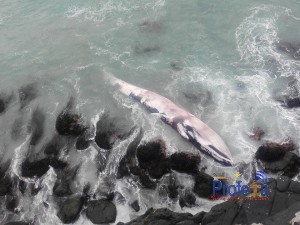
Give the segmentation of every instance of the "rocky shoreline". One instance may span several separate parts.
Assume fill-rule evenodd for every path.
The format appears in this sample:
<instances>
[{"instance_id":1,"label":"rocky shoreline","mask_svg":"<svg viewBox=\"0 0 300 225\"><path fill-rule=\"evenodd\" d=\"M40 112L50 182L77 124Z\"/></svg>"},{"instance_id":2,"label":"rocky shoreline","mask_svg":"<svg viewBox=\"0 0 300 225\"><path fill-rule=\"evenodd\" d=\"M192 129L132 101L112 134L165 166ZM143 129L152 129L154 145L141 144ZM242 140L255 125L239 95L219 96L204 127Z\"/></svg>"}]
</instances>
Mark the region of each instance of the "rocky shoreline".
<instances>
[{"instance_id":1,"label":"rocky shoreline","mask_svg":"<svg viewBox=\"0 0 300 225\"><path fill-rule=\"evenodd\" d=\"M199 154L191 152L178 152L168 155L166 145L163 139L159 138L143 141L143 131L128 121L113 116L107 112L102 115L95 127L87 122L83 116L76 111L73 97L57 117L55 125L56 131L48 142L41 144L45 131L46 114L38 107L33 111L28 130L30 137L27 153L20 165L20 175L11 173L11 161L1 162L0 171L0 198L4 201L1 211L16 215L20 214L19 203L23 196L36 196L43 188L39 181L51 168L55 171L56 179L52 190L52 196L57 213L56 215L63 224L74 224L82 215L94 224L104 224L115 223L119 225L180 225L253 224L258 223L267 224L296 224L300 223L300 218L297 214L300 210L300 183L293 180L299 173L300 159L293 151L298 148L290 140L283 143L266 142L259 147L255 155L255 161L257 168L265 171L270 174L281 175L274 179L270 179L268 183L270 194L268 201L253 201L249 200L229 201L214 206L210 212L200 212L196 214L173 212L166 208L156 209L150 208L141 216L129 222L116 221L118 212L116 204L118 198L122 198L121 194L112 188L99 193L93 189L89 183L79 190L75 184L81 165L71 166L66 159L71 151L84 151L93 145L104 151L98 156L98 173L103 172L107 165L107 161L115 144L126 139L135 132L136 136L128 146L126 153L120 160L114 179L119 180L128 178L144 189L165 192L168 198L178 203L181 208L191 208L196 207L196 199L211 199L214 177L206 173L206 167L201 165L202 160ZM36 83L20 88L19 95L20 110L26 108L37 96ZM177 182L176 173L184 174L193 180L193 187L187 187ZM11 225L38 224L34 217L27 221L16 221L7 217L2 224ZM4 114L13 98L4 94L0 100L1 113ZM131 208L136 212L141 212L139 200L129 202ZM237 170L248 170L251 163L238 165ZM252 137L259 141L264 132L260 131ZM18 139L18 132L11 133L13 138ZM49 207L48 203L44 201L44 208ZM158 183L163 179L167 180L164 184ZM36 148L43 145L41 149ZM248 179L253 180L254 176Z\"/></svg>"}]
</instances>

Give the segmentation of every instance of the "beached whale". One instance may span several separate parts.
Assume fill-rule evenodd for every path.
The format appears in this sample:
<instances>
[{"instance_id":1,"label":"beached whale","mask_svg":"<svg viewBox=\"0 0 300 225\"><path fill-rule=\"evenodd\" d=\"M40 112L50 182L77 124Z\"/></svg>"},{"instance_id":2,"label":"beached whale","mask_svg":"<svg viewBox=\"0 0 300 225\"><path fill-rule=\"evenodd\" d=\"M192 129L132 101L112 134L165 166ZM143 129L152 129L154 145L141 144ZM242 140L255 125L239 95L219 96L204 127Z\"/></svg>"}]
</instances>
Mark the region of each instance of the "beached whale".
<instances>
[{"instance_id":1,"label":"beached whale","mask_svg":"<svg viewBox=\"0 0 300 225\"><path fill-rule=\"evenodd\" d=\"M214 158L217 161L227 166L233 165L233 162L231 154L227 146L217 133L200 120L193 115L177 106L177 105L168 99L153 92L137 87L119 79L110 74L105 71L105 77L113 86L117 86L122 93L138 101L147 108L150 113L158 115L161 119L163 121L168 124L177 131L183 137L188 140L198 149Z\"/></svg>"}]
</instances>

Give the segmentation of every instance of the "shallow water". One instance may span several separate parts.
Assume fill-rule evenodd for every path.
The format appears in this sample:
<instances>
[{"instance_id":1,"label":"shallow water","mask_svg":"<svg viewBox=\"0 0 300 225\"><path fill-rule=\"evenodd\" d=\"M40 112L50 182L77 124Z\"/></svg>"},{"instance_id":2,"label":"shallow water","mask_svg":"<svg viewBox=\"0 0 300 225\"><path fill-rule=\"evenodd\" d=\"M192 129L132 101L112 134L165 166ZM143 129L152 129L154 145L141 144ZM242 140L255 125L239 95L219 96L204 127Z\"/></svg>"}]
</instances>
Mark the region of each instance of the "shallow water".
<instances>
[{"instance_id":1,"label":"shallow water","mask_svg":"<svg viewBox=\"0 0 300 225\"><path fill-rule=\"evenodd\" d=\"M235 163L251 161L258 146L265 140L282 142L289 137L296 143L300 142L299 109L289 109L282 107L276 98L288 90L288 83L300 79L300 62L279 51L276 45L280 40L299 44L300 24L300 0L282 1L277 0L269 1L194 1L164 0L122 1L112 0L84 1L80 0L66 1L38 1L0 0L0 92L16 92L21 86L32 83L37 83L40 95L21 114L16 97L6 113L0 117L0 139L2 143L0 149L4 161L13 159L12 173L18 175L18 162L22 159L28 141L26 131L18 141L12 140L9 134L12 125L16 118L22 117L24 121L28 121L33 110L38 106L47 112L46 129L44 140L50 139L55 130L53 125L57 115L71 96L75 96L78 110L88 121L93 121L107 109L134 121L135 125L141 125L145 132L144 141L157 137L163 137L167 144L169 153L177 151L196 151L193 147L155 117L151 116L145 111L126 97L114 92L104 81L102 76L104 69L133 84L156 92L169 98L177 104L200 118L217 132L224 140L231 151ZM21 206L33 202L33 209L24 209L23 217L27 219L35 215L41 224L60 224L55 215L55 206L43 210L42 202L50 197L55 173L51 169L41 182L45 184L42 192L33 199L25 198ZM95 167L98 149L91 147L86 153L71 153L68 160L73 163L82 162L78 185L83 186L85 182L102 178L97 176ZM167 206L175 210L181 210L175 203L161 202L155 194L130 185L125 181L118 181L115 188L131 200L133 191L138 191L140 200L144 202L143 213L150 204L158 207ZM103 176L115 173L117 161L125 154L123 150L134 137L130 138L116 146ZM118 221L126 221L136 216L128 207L118 205ZM262 142L253 141L249 136L256 126L265 130L266 134ZM210 159L204 160L204 165L208 165L208 172L222 171L222 167L215 163ZM200 208L207 210L214 204L198 199ZM76 224L88 224L87 219L82 215ZM101 182L93 182L96 189ZM190 209L196 213L200 209Z\"/></svg>"}]
</instances>

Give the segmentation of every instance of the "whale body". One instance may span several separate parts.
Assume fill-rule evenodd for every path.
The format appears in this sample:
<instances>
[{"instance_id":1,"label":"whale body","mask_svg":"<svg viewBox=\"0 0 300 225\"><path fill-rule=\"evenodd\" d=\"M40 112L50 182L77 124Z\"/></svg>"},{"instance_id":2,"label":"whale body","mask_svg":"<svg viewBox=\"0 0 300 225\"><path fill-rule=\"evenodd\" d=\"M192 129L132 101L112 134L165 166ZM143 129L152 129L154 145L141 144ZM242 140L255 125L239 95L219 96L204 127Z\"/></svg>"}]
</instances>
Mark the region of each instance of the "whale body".
<instances>
[{"instance_id":1,"label":"whale body","mask_svg":"<svg viewBox=\"0 0 300 225\"><path fill-rule=\"evenodd\" d=\"M142 88L137 87L117 78L111 74L106 73L105 77L112 85L117 87L122 93L136 100L146 107L146 108L150 113L158 115L162 121L166 123L176 130L181 136L189 141L198 149L211 157L215 160L227 166L232 166L233 164L232 156L228 148L220 136L206 124L190 113L182 109L167 98Z\"/></svg>"}]
</instances>

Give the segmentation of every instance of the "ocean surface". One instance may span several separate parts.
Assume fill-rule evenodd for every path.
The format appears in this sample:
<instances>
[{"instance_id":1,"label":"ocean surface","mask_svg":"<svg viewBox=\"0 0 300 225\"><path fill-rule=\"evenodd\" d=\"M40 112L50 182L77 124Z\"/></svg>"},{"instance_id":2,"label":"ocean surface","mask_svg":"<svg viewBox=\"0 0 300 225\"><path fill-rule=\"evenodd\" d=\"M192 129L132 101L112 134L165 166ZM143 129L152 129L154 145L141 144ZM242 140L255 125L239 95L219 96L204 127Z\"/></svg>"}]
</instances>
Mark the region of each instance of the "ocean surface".
<instances>
[{"instance_id":1,"label":"ocean surface","mask_svg":"<svg viewBox=\"0 0 300 225\"><path fill-rule=\"evenodd\" d=\"M22 113L23 121L29 121L33 110L38 106L47 114L45 140L50 138L55 130L55 119L66 104L71 96L75 97L78 111L93 124L106 109L133 121L144 129L144 140L160 137L165 140L169 153L179 151L197 151L191 144L183 140L177 133L126 97L114 91L103 79L103 71L109 71L119 78L134 85L148 89L168 98L206 123L220 135L229 147L235 163L251 162L258 147L265 141L283 142L289 138L296 143L300 143L300 112L298 108L288 109L279 99L291 93L291 89L298 93L300 73L300 62L277 48L280 42L288 42L296 45L300 43L300 0L283 1L277 0L236 0L190 1L168 0L71 0L67 1L57 0L48 1L34 0L0 0L0 93L17 93L21 86L33 83L37 84L40 94ZM34 219L39 224L62 224L56 216L56 207L51 202L52 189L57 175L52 168L40 181L44 189L34 197L24 196L19 205L21 213L14 215L4 212L0 216L0 220L5 221L9 218L22 219ZM95 190L100 188L106 176L115 173L117 165L132 137L114 148L103 173L97 174L95 164L98 149L94 146L83 152L70 153L68 162L81 163L77 184L81 188L88 181ZM28 135L25 128L20 131L23 135L19 140L11 140L10 131L15 119L21 116L16 98L5 114L0 117L0 150L2 161L12 160L11 173L19 176L19 166L26 154L28 142ZM125 204L117 204L118 212L117 222L121 221L126 222L145 212L150 207L168 207L176 211L182 211L177 203L160 200L157 192L144 190L126 180L116 180L114 186L127 199L138 198L141 203L141 213L135 213ZM222 166L203 155L203 163L207 168L207 172L211 174L226 170ZM216 203L197 198L198 206L192 209L184 209L185 212L199 212L199 209L208 210ZM265 135L261 141L255 141L250 137L256 127L265 131ZM75 224L92 224L83 214ZM189 186L191 181L181 174L183 182ZM235 168L227 168L228 173L233 173ZM49 203L49 207L44 207L45 200Z\"/></svg>"}]
</instances>

